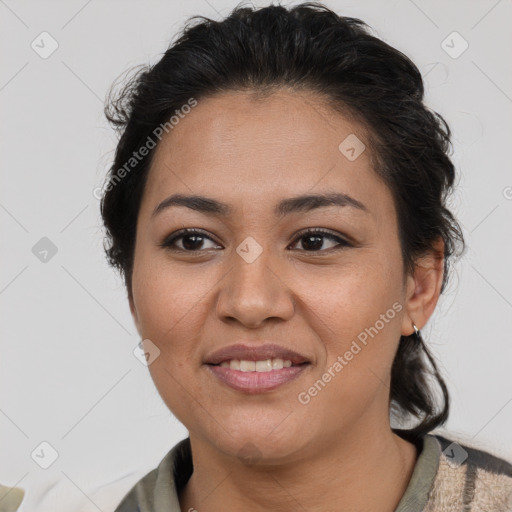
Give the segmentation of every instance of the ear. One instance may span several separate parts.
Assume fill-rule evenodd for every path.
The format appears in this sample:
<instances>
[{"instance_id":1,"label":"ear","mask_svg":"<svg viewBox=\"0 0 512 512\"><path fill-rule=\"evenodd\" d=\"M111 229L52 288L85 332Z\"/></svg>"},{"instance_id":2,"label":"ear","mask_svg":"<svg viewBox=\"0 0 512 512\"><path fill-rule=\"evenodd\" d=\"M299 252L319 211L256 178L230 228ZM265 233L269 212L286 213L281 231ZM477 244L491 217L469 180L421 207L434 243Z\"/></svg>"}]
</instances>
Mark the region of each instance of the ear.
<instances>
[{"instance_id":1,"label":"ear","mask_svg":"<svg viewBox=\"0 0 512 512\"><path fill-rule=\"evenodd\" d=\"M440 237L433 245L433 247L428 254L416 260L416 266L413 275L407 276L406 288L405 311L402 322L402 336L410 335L414 333L413 322L419 330L424 326L434 311L440 295L444 269L444 242Z\"/></svg>"}]
</instances>

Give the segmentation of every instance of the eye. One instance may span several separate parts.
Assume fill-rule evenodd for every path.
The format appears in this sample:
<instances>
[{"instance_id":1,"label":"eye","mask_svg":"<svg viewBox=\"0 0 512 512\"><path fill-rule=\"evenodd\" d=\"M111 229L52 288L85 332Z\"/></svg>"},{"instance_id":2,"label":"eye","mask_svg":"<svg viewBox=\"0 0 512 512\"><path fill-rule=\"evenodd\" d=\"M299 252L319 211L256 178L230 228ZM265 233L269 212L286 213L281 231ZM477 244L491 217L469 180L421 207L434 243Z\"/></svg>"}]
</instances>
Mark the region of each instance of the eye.
<instances>
[{"instance_id":1,"label":"eye","mask_svg":"<svg viewBox=\"0 0 512 512\"><path fill-rule=\"evenodd\" d=\"M300 242L301 241L304 248L302 250L309 252L325 252L325 250L319 251L324 244L324 240L327 239L331 241L337 242L334 246L326 249L340 250L346 247L351 247L352 245L342 238L329 231L322 229L308 229L307 231L300 233L296 240Z\"/></svg>"},{"instance_id":2,"label":"eye","mask_svg":"<svg viewBox=\"0 0 512 512\"><path fill-rule=\"evenodd\" d=\"M197 229L186 228L172 234L165 239L159 246L170 250L186 252L199 252L205 249L216 249L221 248L213 239L202 231ZM301 250L309 252L324 252L329 249L337 250L352 246L349 242L327 230L321 229L309 229L299 234L295 242L291 247L301 241L303 247ZM333 247L323 247L325 240L336 242ZM214 247L204 247L205 241L210 241Z\"/></svg>"},{"instance_id":3,"label":"eye","mask_svg":"<svg viewBox=\"0 0 512 512\"><path fill-rule=\"evenodd\" d=\"M205 249L203 246L205 240L209 240L211 243L215 241L200 230L187 228L174 233L168 237L159 245L167 249L171 250L191 252L198 252L199 249ZM176 246L176 241L181 241L182 247ZM220 246L214 244L214 247L206 247L206 249L212 249Z\"/></svg>"}]
</instances>

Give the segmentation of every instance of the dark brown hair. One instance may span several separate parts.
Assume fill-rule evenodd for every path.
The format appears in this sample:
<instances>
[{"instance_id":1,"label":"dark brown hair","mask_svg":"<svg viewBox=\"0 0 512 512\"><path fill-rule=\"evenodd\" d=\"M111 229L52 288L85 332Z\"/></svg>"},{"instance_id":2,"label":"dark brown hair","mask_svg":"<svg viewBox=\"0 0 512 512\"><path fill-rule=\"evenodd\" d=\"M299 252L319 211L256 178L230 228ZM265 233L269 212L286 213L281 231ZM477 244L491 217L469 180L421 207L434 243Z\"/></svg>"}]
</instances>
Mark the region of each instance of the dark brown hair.
<instances>
[{"instance_id":1,"label":"dark brown hair","mask_svg":"<svg viewBox=\"0 0 512 512\"><path fill-rule=\"evenodd\" d=\"M371 34L365 23L358 19L340 16L321 4L308 2L289 8L274 5L259 9L239 6L220 22L200 16L194 17L157 63L138 70L119 91L112 90L105 109L106 116L119 133L120 137L101 201L101 212L106 230L105 250L110 263L121 271L130 296L138 212L153 154L154 148L127 170L126 164L140 147L144 146L155 131L193 98L197 101L222 91L247 90L266 93L280 87L313 91L327 99L333 107L352 114L367 127L376 173L385 181L393 196L398 217L400 239L405 275L412 273L418 258L428 253L440 238L444 243L444 272L441 292L445 289L450 261L460 247L464 251L464 239L459 225L446 206L446 199L454 184L455 169L448 155L450 147L450 130L443 118L423 104L424 90L421 74L408 57ZM449 393L426 346L412 335L401 338L391 371L390 406L403 420L414 416L420 420L416 426L404 432L411 438L417 438L445 422L449 411ZM438 400L428 381L430 375L434 376L443 396Z\"/></svg>"}]
</instances>

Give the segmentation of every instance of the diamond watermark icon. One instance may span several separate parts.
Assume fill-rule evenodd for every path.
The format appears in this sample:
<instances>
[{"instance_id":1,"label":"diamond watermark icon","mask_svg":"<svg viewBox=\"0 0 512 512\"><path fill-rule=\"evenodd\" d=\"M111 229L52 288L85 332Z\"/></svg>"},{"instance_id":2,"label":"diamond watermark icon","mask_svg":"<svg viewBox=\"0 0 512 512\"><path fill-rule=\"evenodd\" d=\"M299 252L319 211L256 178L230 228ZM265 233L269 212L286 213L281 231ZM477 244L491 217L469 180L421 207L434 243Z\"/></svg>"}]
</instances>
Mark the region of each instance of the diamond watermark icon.
<instances>
[{"instance_id":1,"label":"diamond watermark icon","mask_svg":"<svg viewBox=\"0 0 512 512\"><path fill-rule=\"evenodd\" d=\"M160 350L152 341L148 339L144 339L138 343L136 347L133 352L135 356L144 366L148 366L152 364L160 355Z\"/></svg>"},{"instance_id":2,"label":"diamond watermark icon","mask_svg":"<svg viewBox=\"0 0 512 512\"><path fill-rule=\"evenodd\" d=\"M31 44L31 48L43 59L47 59L58 49L59 45L57 41L47 32L43 31L33 40Z\"/></svg>"},{"instance_id":3,"label":"diamond watermark icon","mask_svg":"<svg viewBox=\"0 0 512 512\"><path fill-rule=\"evenodd\" d=\"M340 144L338 147L340 152L350 161L354 161L365 151L366 147L362 141L354 134L349 134Z\"/></svg>"},{"instance_id":4,"label":"diamond watermark icon","mask_svg":"<svg viewBox=\"0 0 512 512\"><path fill-rule=\"evenodd\" d=\"M443 452L448 462L451 467L456 467L461 465L468 457L468 453L458 443L452 442Z\"/></svg>"},{"instance_id":5,"label":"diamond watermark icon","mask_svg":"<svg viewBox=\"0 0 512 512\"><path fill-rule=\"evenodd\" d=\"M49 262L58 251L57 247L50 239L46 237L42 237L32 248L32 253L43 263Z\"/></svg>"},{"instance_id":6,"label":"diamond watermark icon","mask_svg":"<svg viewBox=\"0 0 512 512\"><path fill-rule=\"evenodd\" d=\"M254 464L259 461L262 457L260 450L252 443L248 442L238 451L237 456L243 463L249 465Z\"/></svg>"},{"instance_id":7,"label":"diamond watermark icon","mask_svg":"<svg viewBox=\"0 0 512 512\"><path fill-rule=\"evenodd\" d=\"M254 238L249 236L236 248L236 252L248 263L251 263L255 261L263 251L262 247Z\"/></svg>"},{"instance_id":8,"label":"diamond watermark icon","mask_svg":"<svg viewBox=\"0 0 512 512\"><path fill-rule=\"evenodd\" d=\"M43 441L33 450L31 454L31 458L43 469L47 469L56 461L59 456L58 452L56 450L49 442Z\"/></svg>"},{"instance_id":9,"label":"diamond watermark icon","mask_svg":"<svg viewBox=\"0 0 512 512\"><path fill-rule=\"evenodd\" d=\"M452 31L441 43L441 47L452 59L456 59L460 57L467 49L469 47L469 43L465 40L461 34L456 31Z\"/></svg>"}]
</instances>

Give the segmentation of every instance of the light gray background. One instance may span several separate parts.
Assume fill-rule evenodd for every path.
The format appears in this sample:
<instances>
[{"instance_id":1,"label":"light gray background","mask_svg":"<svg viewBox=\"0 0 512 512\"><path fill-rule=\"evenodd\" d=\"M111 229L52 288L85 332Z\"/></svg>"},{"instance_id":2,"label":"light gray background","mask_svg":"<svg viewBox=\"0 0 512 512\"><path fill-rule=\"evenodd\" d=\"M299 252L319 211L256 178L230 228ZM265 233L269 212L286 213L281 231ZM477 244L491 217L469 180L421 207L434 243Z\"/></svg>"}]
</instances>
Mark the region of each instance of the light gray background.
<instances>
[{"instance_id":1,"label":"light gray background","mask_svg":"<svg viewBox=\"0 0 512 512\"><path fill-rule=\"evenodd\" d=\"M103 254L99 204L92 191L102 184L117 140L101 114L106 92L116 77L133 65L156 61L189 15L200 14L219 19L237 4L228 0L160 1L28 1L0 0L0 32L2 55L0 74L2 186L0 196L0 220L2 228L0 294L2 310L0 483L27 489L23 511L111 511L136 480L158 464L165 453L188 433L163 405L146 368L132 355L138 339L120 278L107 265ZM341 14L360 17L374 28L376 34L411 57L425 76L428 104L445 116L454 132L454 160L460 173L459 188L451 203L464 229L469 251L453 270L451 284L422 333L439 360L454 403L447 429L454 434L512 461L512 320L511 226L512 210L512 177L509 153L512 139L512 76L510 64L512 1L339 1L325 2ZM59 452L59 458L46 470L39 467L30 454L45 440ZM43 30L49 32L60 47L44 60L30 46ZM449 56L440 45L455 30L470 44L457 60ZM46 264L35 257L31 248L44 236L56 244L58 251Z\"/></svg>"}]
</instances>

